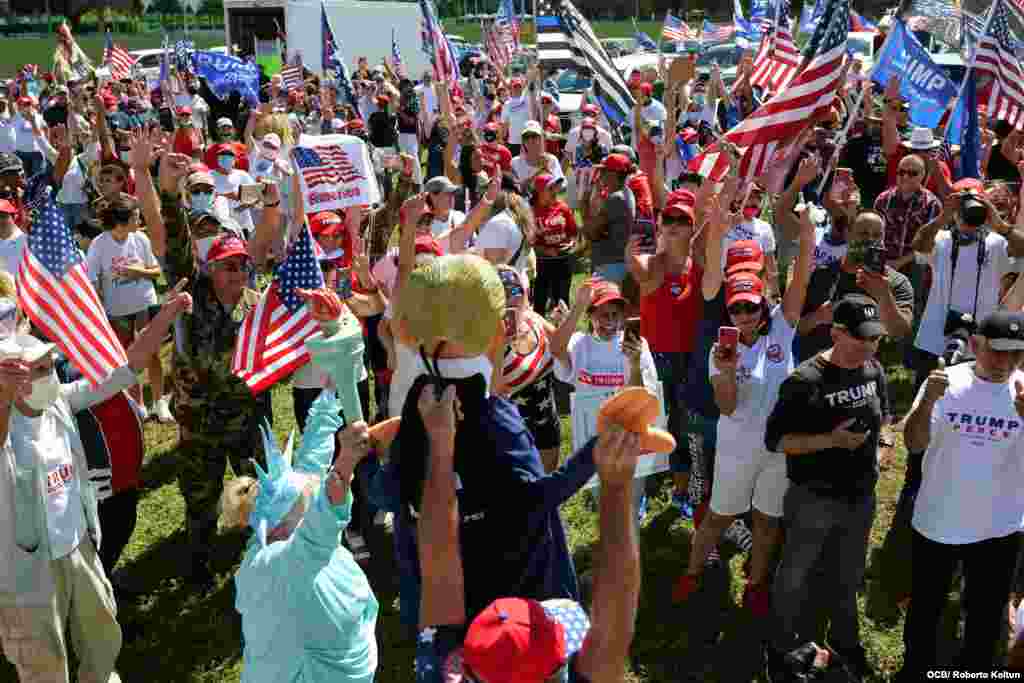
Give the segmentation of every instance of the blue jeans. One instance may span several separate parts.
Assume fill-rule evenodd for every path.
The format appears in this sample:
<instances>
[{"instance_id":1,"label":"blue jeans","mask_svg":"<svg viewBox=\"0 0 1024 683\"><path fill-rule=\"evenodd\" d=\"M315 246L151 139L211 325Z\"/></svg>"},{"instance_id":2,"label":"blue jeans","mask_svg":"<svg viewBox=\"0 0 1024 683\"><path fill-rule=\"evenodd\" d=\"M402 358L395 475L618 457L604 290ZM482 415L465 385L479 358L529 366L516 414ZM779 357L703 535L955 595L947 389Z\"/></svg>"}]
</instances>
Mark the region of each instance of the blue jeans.
<instances>
[{"instance_id":1,"label":"blue jeans","mask_svg":"<svg viewBox=\"0 0 1024 683\"><path fill-rule=\"evenodd\" d=\"M624 281L627 273L626 264L621 262L602 265L594 268L592 273L596 276L606 281L621 285Z\"/></svg>"}]
</instances>

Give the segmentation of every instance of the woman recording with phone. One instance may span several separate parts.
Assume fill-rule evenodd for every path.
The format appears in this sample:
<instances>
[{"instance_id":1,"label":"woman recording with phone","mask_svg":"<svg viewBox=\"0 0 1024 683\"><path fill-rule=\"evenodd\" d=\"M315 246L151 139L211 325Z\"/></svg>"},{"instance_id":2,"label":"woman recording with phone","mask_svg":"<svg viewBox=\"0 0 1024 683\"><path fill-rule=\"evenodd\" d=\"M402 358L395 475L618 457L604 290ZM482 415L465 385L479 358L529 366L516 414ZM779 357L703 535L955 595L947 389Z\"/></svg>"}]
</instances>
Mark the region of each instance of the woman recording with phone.
<instances>
[{"instance_id":1,"label":"woman recording with phone","mask_svg":"<svg viewBox=\"0 0 1024 683\"><path fill-rule=\"evenodd\" d=\"M681 592L689 594L696 590L706 558L735 518L753 508L753 546L750 575L744 595L744 604L757 617L768 616L769 567L780 538L779 520L783 512L783 498L788 485L785 454L766 451L764 444L765 424L777 399L780 385L795 366L792 348L809 283L814 249L814 226L805 207L800 216L799 251L792 278L781 305L771 306L765 294L765 283L755 273L738 272L725 279L727 313L732 326L719 328L719 341L712 346L710 374L715 401L721 414L717 432L717 448L709 513L702 524L698 526Z\"/></svg>"}]
</instances>

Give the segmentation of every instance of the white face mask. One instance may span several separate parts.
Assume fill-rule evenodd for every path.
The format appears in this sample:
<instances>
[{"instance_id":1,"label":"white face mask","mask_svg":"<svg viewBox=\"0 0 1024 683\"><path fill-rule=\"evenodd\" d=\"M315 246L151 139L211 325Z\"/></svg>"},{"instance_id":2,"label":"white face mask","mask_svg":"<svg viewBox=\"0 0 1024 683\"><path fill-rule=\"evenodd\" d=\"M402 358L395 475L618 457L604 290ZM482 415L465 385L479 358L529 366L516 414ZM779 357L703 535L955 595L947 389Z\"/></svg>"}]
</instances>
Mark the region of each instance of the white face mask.
<instances>
[{"instance_id":1,"label":"white face mask","mask_svg":"<svg viewBox=\"0 0 1024 683\"><path fill-rule=\"evenodd\" d=\"M194 211L209 211L213 204L213 193L195 193L191 195L190 208Z\"/></svg>"},{"instance_id":2,"label":"white face mask","mask_svg":"<svg viewBox=\"0 0 1024 683\"><path fill-rule=\"evenodd\" d=\"M36 411L43 411L55 402L59 396L60 390L60 385L55 371L51 371L47 377L36 380L32 382L32 390L29 396L24 399L25 403L32 409Z\"/></svg>"},{"instance_id":3,"label":"white face mask","mask_svg":"<svg viewBox=\"0 0 1024 683\"><path fill-rule=\"evenodd\" d=\"M129 164L131 161L131 150L119 150L118 155L120 160L126 164Z\"/></svg>"},{"instance_id":4,"label":"white face mask","mask_svg":"<svg viewBox=\"0 0 1024 683\"><path fill-rule=\"evenodd\" d=\"M581 137L584 142L591 142L595 139L596 135L595 131L591 129L588 129L581 132Z\"/></svg>"},{"instance_id":5,"label":"white face mask","mask_svg":"<svg viewBox=\"0 0 1024 683\"><path fill-rule=\"evenodd\" d=\"M650 137L650 139L652 144L656 146L661 146L664 142L664 138L660 135Z\"/></svg>"},{"instance_id":6,"label":"white face mask","mask_svg":"<svg viewBox=\"0 0 1024 683\"><path fill-rule=\"evenodd\" d=\"M217 158L218 162L218 166L225 171L230 171L234 169L235 165L235 157L230 155L222 155Z\"/></svg>"},{"instance_id":7,"label":"white face mask","mask_svg":"<svg viewBox=\"0 0 1024 683\"><path fill-rule=\"evenodd\" d=\"M199 260L200 262L205 264L207 259L208 253L217 236L217 235L199 239L196 244Z\"/></svg>"},{"instance_id":8,"label":"white face mask","mask_svg":"<svg viewBox=\"0 0 1024 683\"><path fill-rule=\"evenodd\" d=\"M265 147L262 150L262 156L266 159L270 161L276 161L279 154L278 150Z\"/></svg>"}]
</instances>

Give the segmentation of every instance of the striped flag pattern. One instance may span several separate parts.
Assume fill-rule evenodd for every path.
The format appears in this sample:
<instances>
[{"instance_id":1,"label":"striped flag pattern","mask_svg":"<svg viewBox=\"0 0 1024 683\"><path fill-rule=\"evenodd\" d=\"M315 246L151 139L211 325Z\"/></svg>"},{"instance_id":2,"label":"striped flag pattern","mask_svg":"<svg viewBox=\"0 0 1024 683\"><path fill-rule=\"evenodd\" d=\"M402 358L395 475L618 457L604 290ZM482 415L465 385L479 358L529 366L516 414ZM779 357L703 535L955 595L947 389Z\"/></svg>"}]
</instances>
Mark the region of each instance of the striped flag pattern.
<instances>
[{"instance_id":1,"label":"striped flag pattern","mask_svg":"<svg viewBox=\"0 0 1024 683\"><path fill-rule=\"evenodd\" d=\"M91 283L85 258L72 237L63 212L53 199L52 190L41 175L30 181L29 196L33 197L36 213L18 271L18 304L47 339L53 341L94 387L98 387L117 369L127 364L126 354L107 317L103 306Z\"/></svg>"},{"instance_id":2,"label":"striped flag pattern","mask_svg":"<svg viewBox=\"0 0 1024 683\"><path fill-rule=\"evenodd\" d=\"M760 176L817 117L827 111L833 102L846 52L849 17L849 0L827 0L824 14L805 50L803 58L804 65L786 87L722 137L723 141L735 146L740 155L738 172L741 178L748 180ZM729 168L729 157L720 142L716 142L690 163L690 170L720 182Z\"/></svg>"},{"instance_id":3,"label":"striped flag pattern","mask_svg":"<svg viewBox=\"0 0 1024 683\"><path fill-rule=\"evenodd\" d=\"M787 28L779 26L769 34L765 35L758 53L753 64L752 85L776 92L783 87L794 77L799 67L801 57L790 32Z\"/></svg>"},{"instance_id":4,"label":"striped flag pattern","mask_svg":"<svg viewBox=\"0 0 1024 683\"><path fill-rule=\"evenodd\" d=\"M296 52L291 63L283 68L281 72L282 80L282 84L286 92L301 88L303 84L304 68L301 53Z\"/></svg>"},{"instance_id":5,"label":"striped flag pattern","mask_svg":"<svg viewBox=\"0 0 1024 683\"><path fill-rule=\"evenodd\" d=\"M494 23L498 31L498 36L504 40L507 51L511 54L515 54L520 48L520 27L512 1L513 0L502 0L499 4Z\"/></svg>"},{"instance_id":6,"label":"striped flag pattern","mask_svg":"<svg viewBox=\"0 0 1024 683\"><path fill-rule=\"evenodd\" d=\"M1024 84L1020 62L1013 49L1009 32L1009 20L1006 0L996 0L988 30L980 39L975 54L975 73L980 74L988 74L994 79L988 105L989 116L995 119L1003 119L1019 128L1024 121Z\"/></svg>"},{"instance_id":7,"label":"striped flag pattern","mask_svg":"<svg viewBox=\"0 0 1024 683\"><path fill-rule=\"evenodd\" d=\"M290 247L286 259L275 270L274 281L261 297L257 306L250 311L240 329L232 362L232 373L244 381L254 394L259 394L303 365L310 359L304 344L305 340L318 331L319 327L305 303L297 294L298 289L318 289L324 287L324 278L314 254L312 238L307 225Z\"/></svg>"},{"instance_id":8,"label":"striped flag pattern","mask_svg":"<svg viewBox=\"0 0 1024 683\"><path fill-rule=\"evenodd\" d=\"M511 55L509 51L507 42L499 35L499 31L494 22L485 22L481 21L481 29L484 48L490 60L500 71L504 71L508 65L511 59Z\"/></svg>"},{"instance_id":9,"label":"striped flag pattern","mask_svg":"<svg viewBox=\"0 0 1024 683\"><path fill-rule=\"evenodd\" d=\"M634 105L634 100L622 76L603 47L587 21L570 0L538 0L536 21L538 61L546 69L573 68L592 74L594 97L611 123L619 126L626 121Z\"/></svg>"},{"instance_id":10,"label":"striped flag pattern","mask_svg":"<svg viewBox=\"0 0 1024 683\"><path fill-rule=\"evenodd\" d=\"M433 68L433 76L435 81L449 80L454 84L458 84L460 75L456 61L456 54L443 31L443 27L439 20L433 0L420 0L423 24L424 49L430 57Z\"/></svg>"},{"instance_id":11,"label":"striped flag pattern","mask_svg":"<svg viewBox=\"0 0 1024 683\"><path fill-rule=\"evenodd\" d=\"M709 44L713 44L725 42L731 39L735 33L736 29L734 23L717 25L707 20L703 22L702 41Z\"/></svg>"},{"instance_id":12,"label":"striped flag pattern","mask_svg":"<svg viewBox=\"0 0 1024 683\"><path fill-rule=\"evenodd\" d=\"M117 44L113 42L111 33L108 29L106 33L106 41L103 60L109 67L113 79L120 80L131 76L132 68L136 61L129 53Z\"/></svg>"},{"instance_id":13,"label":"striped flag pattern","mask_svg":"<svg viewBox=\"0 0 1024 683\"><path fill-rule=\"evenodd\" d=\"M667 13L664 21L662 35L663 40L671 42L683 42L689 40L696 40L698 36L697 32L689 27L682 19L674 17L671 13Z\"/></svg>"}]
</instances>

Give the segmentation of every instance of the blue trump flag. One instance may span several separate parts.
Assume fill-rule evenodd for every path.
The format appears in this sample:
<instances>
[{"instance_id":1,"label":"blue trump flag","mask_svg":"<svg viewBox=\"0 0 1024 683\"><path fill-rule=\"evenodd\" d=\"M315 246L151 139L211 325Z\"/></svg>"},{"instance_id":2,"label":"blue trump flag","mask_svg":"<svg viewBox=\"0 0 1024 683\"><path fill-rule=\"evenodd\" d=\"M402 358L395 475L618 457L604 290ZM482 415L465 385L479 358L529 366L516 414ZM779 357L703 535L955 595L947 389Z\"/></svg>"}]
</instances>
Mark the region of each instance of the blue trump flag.
<instances>
[{"instance_id":1,"label":"blue trump flag","mask_svg":"<svg viewBox=\"0 0 1024 683\"><path fill-rule=\"evenodd\" d=\"M981 179L980 165L981 157L981 142L978 115L977 88L975 73L973 70L964 86L964 91L957 110L953 115L963 133L954 142L961 143L960 166L960 177Z\"/></svg>"},{"instance_id":2,"label":"blue trump flag","mask_svg":"<svg viewBox=\"0 0 1024 683\"><path fill-rule=\"evenodd\" d=\"M204 79L215 96L223 100L230 96L231 92L236 92L253 107L259 106L259 74L256 64L232 56L206 51L197 51L192 54L196 75Z\"/></svg>"},{"instance_id":3,"label":"blue trump flag","mask_svg":"<svg viewBox=\"0 0 1024 683\"><path fill-rule=\"evenodd\" d=\"M634 34L634 39L640 47L649 50L656 50L658 46L656 42L649 36L646 33L636 30Z\"/></svg>"},{"instance_id":4,"label":"blue trump flag","mask_svg":"<svg viewBox=\"0 0 1024 683\"><path fill-rule=\"evenodd\" d=\"M957 89L942 69L933 62L928 52L908 30L902 21L895 21L892 32L876 59L876 63L871 75L873 81L884 87L892 76L899 78L901 95L910 105L909 115L912 122L918 126L934 128L938 125L947 105L957 95Z\"/></svg>"}]
</instances>

